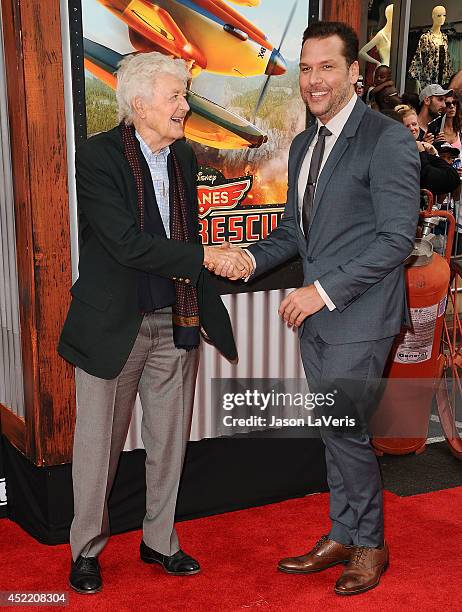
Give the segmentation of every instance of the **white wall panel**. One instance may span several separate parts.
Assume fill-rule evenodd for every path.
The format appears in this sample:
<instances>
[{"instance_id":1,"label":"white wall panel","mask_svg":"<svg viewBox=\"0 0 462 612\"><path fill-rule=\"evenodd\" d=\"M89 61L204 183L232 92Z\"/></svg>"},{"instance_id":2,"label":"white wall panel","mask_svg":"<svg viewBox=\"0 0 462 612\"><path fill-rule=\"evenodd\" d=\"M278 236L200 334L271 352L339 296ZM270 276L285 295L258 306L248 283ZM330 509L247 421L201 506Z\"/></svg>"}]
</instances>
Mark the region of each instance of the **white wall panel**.
<instances>
[{"instance_id":1,"label":"white wall panel","mask_svg":"<svg viewBox=\"0 0 462 612\"><path fill-rule=\"evenodd\" d=\"M239 362L234 365L220 355L214 347L202 342L200 362L196 388L191 440L198 440L219 435L218 424L212 417L214 411L211 402L211 379L216 378L304 378L299 350L297 333L287 328L282 322L278 314L278 306L290 290L274 290L254 293L240 294L224 296L224 301L230 314L234 329L239 356ZM143 447L140 434L141 406L138 397L124 450L130 450Z\"/></svg>"},{"instance_id":2,"label":"white wall panel","mask_svg":"<svg viewBox=\"0 0 462 612\"><path fill-rule=\"evenodd\" d=\"M23 373L22 365L19 318L19 303L15 229L9 130L2 29L1 18L0 14L0 402L19 416L24 417Z\"/></svg>"}]
</instances>

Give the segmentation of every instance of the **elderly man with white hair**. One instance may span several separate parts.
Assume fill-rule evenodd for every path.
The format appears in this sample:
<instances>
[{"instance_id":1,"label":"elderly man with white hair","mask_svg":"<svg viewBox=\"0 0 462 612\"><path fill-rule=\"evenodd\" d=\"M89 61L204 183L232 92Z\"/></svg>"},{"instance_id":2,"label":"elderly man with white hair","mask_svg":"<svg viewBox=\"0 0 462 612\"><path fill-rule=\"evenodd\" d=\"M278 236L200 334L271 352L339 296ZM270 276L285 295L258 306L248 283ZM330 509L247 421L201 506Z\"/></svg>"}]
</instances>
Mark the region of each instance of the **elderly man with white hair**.
<instances>
[{"instance_id":1,"label":"elderly man with white hair","mask_svg":"<svg viewBox=\"0 0 462 612\"><path fill-rule=\"evenodd\" d=\"M146 508L140 552L143 562L160 564L168 574L187 575L199 572L199 563L180 549L174 523L176 499L190 427L201 329L222 353L231 360L237 357L229 316L211 281L209 269L236 278L248 276L250 269L248 256L236 250L202 246L198 237L197 162L191 147L183 140L185 118L189 109L185 94L189 73L186 63L154 52L129 56L122 61L118 72L117 95L120 125L87 140L76 152L76 172L80 243L79 278L71 289L72 301L60 338L59 353L76 367L77 414L73 454L74 517L70 534L72 554L70 586L80 593L95 593L103 588L98 556L109 538L108 501L121 452L125 442L135 399L139 391L143 412L141 433L146 451Z\"/></svg>"}]
</instances>

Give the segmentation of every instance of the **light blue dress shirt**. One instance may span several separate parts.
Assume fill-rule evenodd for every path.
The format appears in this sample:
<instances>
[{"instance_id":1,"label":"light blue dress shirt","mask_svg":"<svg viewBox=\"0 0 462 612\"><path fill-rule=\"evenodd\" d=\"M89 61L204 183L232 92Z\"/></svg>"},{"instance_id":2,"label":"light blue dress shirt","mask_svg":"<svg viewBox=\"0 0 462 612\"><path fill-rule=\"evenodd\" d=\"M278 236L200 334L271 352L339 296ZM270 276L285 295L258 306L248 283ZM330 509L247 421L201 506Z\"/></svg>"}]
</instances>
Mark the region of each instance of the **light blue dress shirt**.
<instances>
[{"instance_id":1,"label":"light blue dress shirt","mask_svg":"<svg viewBox=\"0 0 462 612\"><path fill-rule=\"evenodd\" d=\"M158 207L167 238L170 238L170 217L169 194L169 181L167 160L170 152L169 146L162 148L157 154L152 152L150 148L135 130L135 135L139 142L142 153L148 165L152 180Z\"/></svg>"}]
</instances>

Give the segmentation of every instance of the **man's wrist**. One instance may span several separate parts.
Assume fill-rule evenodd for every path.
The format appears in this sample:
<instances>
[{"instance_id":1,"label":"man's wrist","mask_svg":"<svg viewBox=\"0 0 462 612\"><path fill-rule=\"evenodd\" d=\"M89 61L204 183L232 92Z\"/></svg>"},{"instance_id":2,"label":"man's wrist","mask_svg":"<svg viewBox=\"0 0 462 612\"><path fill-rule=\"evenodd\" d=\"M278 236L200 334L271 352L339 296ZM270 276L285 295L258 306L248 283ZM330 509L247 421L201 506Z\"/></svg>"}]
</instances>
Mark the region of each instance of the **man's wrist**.
<instances>
[{"instance_id":1,"label":"man's wrist","mask_svg":"<svg viewBox=\"0 0 462 612\"><path fill-rule=\"evenodd\" d=\"M247 254L251 261L253 266L253 268L249 275L243 279L245 283L246 282L252 277L256 269L256 262L255 258L251 252L246 248L243 248L243 251Z\"/></svg>"},{"instance_id":2,"label":"man's wrist","mask_svg":"<svg viewBox=\"0 0 462 612\"><path fill-rule=\"evenodd\" d=\"M203 266L210 271L214 271L216 264L216 262L213 256L213 252L210 246L204 245L203 248L204 249L204 253Z\"/></svg>"},{"instance_id":3,"label":"man's wrist","mask_svg":"<svg viewBox=\"0 0 462 612\"><path fill-rule=\"evenodd\" d=\"M203 245L203 265L206 266L210 261L210 247L206 245Z\"/></svg>"},{"instance_id":4,"label":"man's wrist","mask_svg":"<svg viewBox=\"0 0 462 612\"><path fill-rule=\"evenodd\" d=\"M320 296L324 303L331 312L337 308L323 288L319 281L320 280L315 280L314 283L313 283Z\"/></svg>"}]
</instances>

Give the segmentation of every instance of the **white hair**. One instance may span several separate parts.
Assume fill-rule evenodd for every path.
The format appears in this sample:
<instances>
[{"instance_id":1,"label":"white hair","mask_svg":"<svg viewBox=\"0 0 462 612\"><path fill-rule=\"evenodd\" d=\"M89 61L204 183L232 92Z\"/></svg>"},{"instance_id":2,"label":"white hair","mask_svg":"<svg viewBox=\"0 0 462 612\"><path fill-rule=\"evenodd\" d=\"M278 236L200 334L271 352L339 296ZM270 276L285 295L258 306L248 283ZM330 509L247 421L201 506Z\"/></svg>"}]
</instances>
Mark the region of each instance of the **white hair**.
<instances>
[{"instance_id":1,"label":"white hair","mask_svg":"<svg viewBox=\"0 0 462 612\"><path fill-rule=\"evenodd\" d=\"M164 74L170 74L182 80L185 87L191 75L185 60L175 59L157 52L149 52L126 56L118 65L116 95L118 106L118 119L131 126L134 116L132 102L136 96L145 97L152 94L155 79Z\"/></svg>"}]
</instances>

